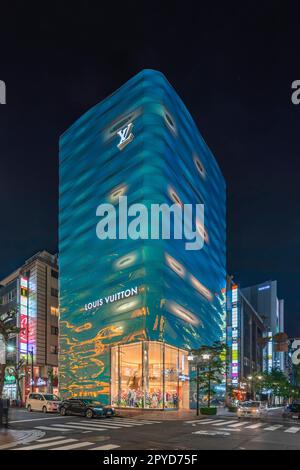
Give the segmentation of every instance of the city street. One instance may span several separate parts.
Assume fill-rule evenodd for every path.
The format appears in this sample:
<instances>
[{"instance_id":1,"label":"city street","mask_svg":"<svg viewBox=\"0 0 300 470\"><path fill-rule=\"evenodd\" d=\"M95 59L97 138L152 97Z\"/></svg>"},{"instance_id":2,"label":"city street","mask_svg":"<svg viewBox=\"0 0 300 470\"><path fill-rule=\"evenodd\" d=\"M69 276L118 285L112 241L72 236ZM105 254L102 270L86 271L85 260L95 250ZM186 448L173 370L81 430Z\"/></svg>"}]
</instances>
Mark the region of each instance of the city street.
<instances>
[{"instance_id":1,"label":"city street","mask_svg":"<svg viewBox=\"0 0 300 470\"><path fill-rule=\"evenodd\" d=\"M89 420L83 417L73 416L62 417L56 414L30 413L24 410L12 410L10 426L10 430L33 430L38 431L38 437L29 442L22 444L12 444L9 448L13 450L33 450L37 449L62 450L151 450L238 450L266 449L271 450L300 450L300 422L294 422L290 420L283 421L277 413L265 420L258 420L244 419L239 421L235 416L211 417L187 420L159 420L117 417L108 419Z\"/></svg>"}]
</instances>

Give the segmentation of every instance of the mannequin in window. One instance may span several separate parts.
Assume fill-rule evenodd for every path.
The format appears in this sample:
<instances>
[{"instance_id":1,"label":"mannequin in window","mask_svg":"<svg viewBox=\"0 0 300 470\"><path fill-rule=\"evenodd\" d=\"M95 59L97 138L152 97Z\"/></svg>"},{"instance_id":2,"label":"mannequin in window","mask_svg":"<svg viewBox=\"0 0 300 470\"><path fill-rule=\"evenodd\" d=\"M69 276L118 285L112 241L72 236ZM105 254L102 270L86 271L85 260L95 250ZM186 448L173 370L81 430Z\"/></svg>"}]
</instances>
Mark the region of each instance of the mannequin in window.
<instances>
[{"instance_id":1,"label":"mannequin in window","mask_svg":"<svg viewBox=\"0 0 300 470\"><path fill-rule=\"evenodd\" d=\"M140 385L140 378L138 376L138 371L134 371L133 375L129 377L127 385L129 389L138 390Z\"/></svg>"}]
</instances>

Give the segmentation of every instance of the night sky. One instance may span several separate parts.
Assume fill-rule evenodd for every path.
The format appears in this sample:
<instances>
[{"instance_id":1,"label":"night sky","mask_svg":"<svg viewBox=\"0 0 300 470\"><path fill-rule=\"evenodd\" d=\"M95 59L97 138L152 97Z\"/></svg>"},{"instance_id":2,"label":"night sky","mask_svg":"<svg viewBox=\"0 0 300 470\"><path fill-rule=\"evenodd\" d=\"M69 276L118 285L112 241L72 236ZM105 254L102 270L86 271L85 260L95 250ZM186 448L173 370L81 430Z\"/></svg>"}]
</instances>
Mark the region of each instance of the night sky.
<instances>
[{"instance_id":1,"label":"night sky","mask_svg":"<svg viewBox=\"0 0 300 470\"><path fill-rule=\"evenodd\" d=\"M125 2L96 2L85 1L78 8L74 2L47 2L41 2L33 9L34 2L14 1L0 7L0 79L7 83L7 105L0 105L0 199L1 203L0 230L0 278L8 274L40 249L57 252L58 160L58 138L81 114L108 95L143 68L154 68L164 73L188 107L208 145L214 153L226 180L228 192L228 271L243 286L274 279L278 280L279 296L285 299L287 331L291 337L300 336L300 259L299 250L300 228L300 185L299 181L300 107L291 103L291 83L300 77L298 12L292 6L288 12L288 2L242 2L242 7L234 8L227 2L220 3L195 1Z\"/></svg>"}]
</instances>

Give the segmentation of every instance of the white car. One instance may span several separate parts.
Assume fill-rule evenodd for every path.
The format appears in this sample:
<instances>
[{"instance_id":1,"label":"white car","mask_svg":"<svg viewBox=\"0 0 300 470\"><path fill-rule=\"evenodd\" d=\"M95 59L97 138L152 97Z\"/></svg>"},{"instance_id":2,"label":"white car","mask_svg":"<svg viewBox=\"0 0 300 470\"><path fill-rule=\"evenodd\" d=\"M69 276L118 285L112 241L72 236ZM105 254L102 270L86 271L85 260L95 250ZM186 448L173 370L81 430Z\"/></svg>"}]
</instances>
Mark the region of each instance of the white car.
<instances>
[{"instance_id":1,"label":"white car","mask_svg":"<svg viewBox=\"0 0 300 470\"><path fill-rule=\"evenodd\" d=\"M258 418L266 414L266 407L259 401L248 401L246 402L241 402L238 404L237 415L239 418L244 417L249 417Z\"/></svg>"},{"instance_id":2,"label":"white car","mask_svg":"<svg viewBox=\"0 0 300 470\"><path fill-rule=\"evenodd\" d=\"M50 412L58 412L58 408L61 401L57 396L53 394L43 393L30 393L26 401L26 407L29 412L34 411L41 411L45 413Z\"/></svg>"}]
</instances>

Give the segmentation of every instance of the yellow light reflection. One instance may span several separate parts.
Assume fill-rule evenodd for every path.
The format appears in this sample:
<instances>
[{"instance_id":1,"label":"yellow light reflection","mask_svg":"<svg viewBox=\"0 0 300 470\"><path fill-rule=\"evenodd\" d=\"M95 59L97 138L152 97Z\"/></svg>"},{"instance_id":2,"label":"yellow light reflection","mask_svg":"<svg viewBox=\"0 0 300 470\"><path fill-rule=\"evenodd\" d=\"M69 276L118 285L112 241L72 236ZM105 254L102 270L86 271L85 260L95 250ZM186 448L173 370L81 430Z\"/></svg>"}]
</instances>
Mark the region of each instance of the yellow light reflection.
<instances>
[{"instance_id":1,"label":"yellow light reflection","mask_svg":"<svg viewBox=\"0 0 300 470\"><path fill-rule=\"evenodd\" d=\"M199 324L200 320L198 320L196 316L191 312L182 306L173 301L169 301L166 305L167 309L168 310L180 318L191 324L195 325Z\"/></svg>"},{"instance_id":2,"label":"yellow light reflection","mask_svg":"<svg viewBox=\"0 0 300 470\"><path fill-rule=\"evenodd\" d=\"M197 279L192 275L190 275L190 280L192 284L207 300L211 301L213 297L210 291Z\"/></svg>"},{"instance_id":3,"label":"yellow light reflection","mask_svg":"<svg viewBox=\"0 0 300 470\"><path fill-rule=\"evenodd\" d=\"M125 195L128 189L128 186L124 183L123 183L119 185L112 190L109 195L109 199L111 203L118 203L119 197Z\"/></svg>"},{"instance_id":4,"label":"yellow light reflection","mask_svg":"<svg viewBox=\"0 0 300 470\"><path fill-rule=\"evenodd\" d=\"M171 256L167 254L165 254L165 258L167 263L172 270L176 272L179 276L183 278L185 275L186 271L184 267L177 261Z\"/></svg>"}]
</instances>

